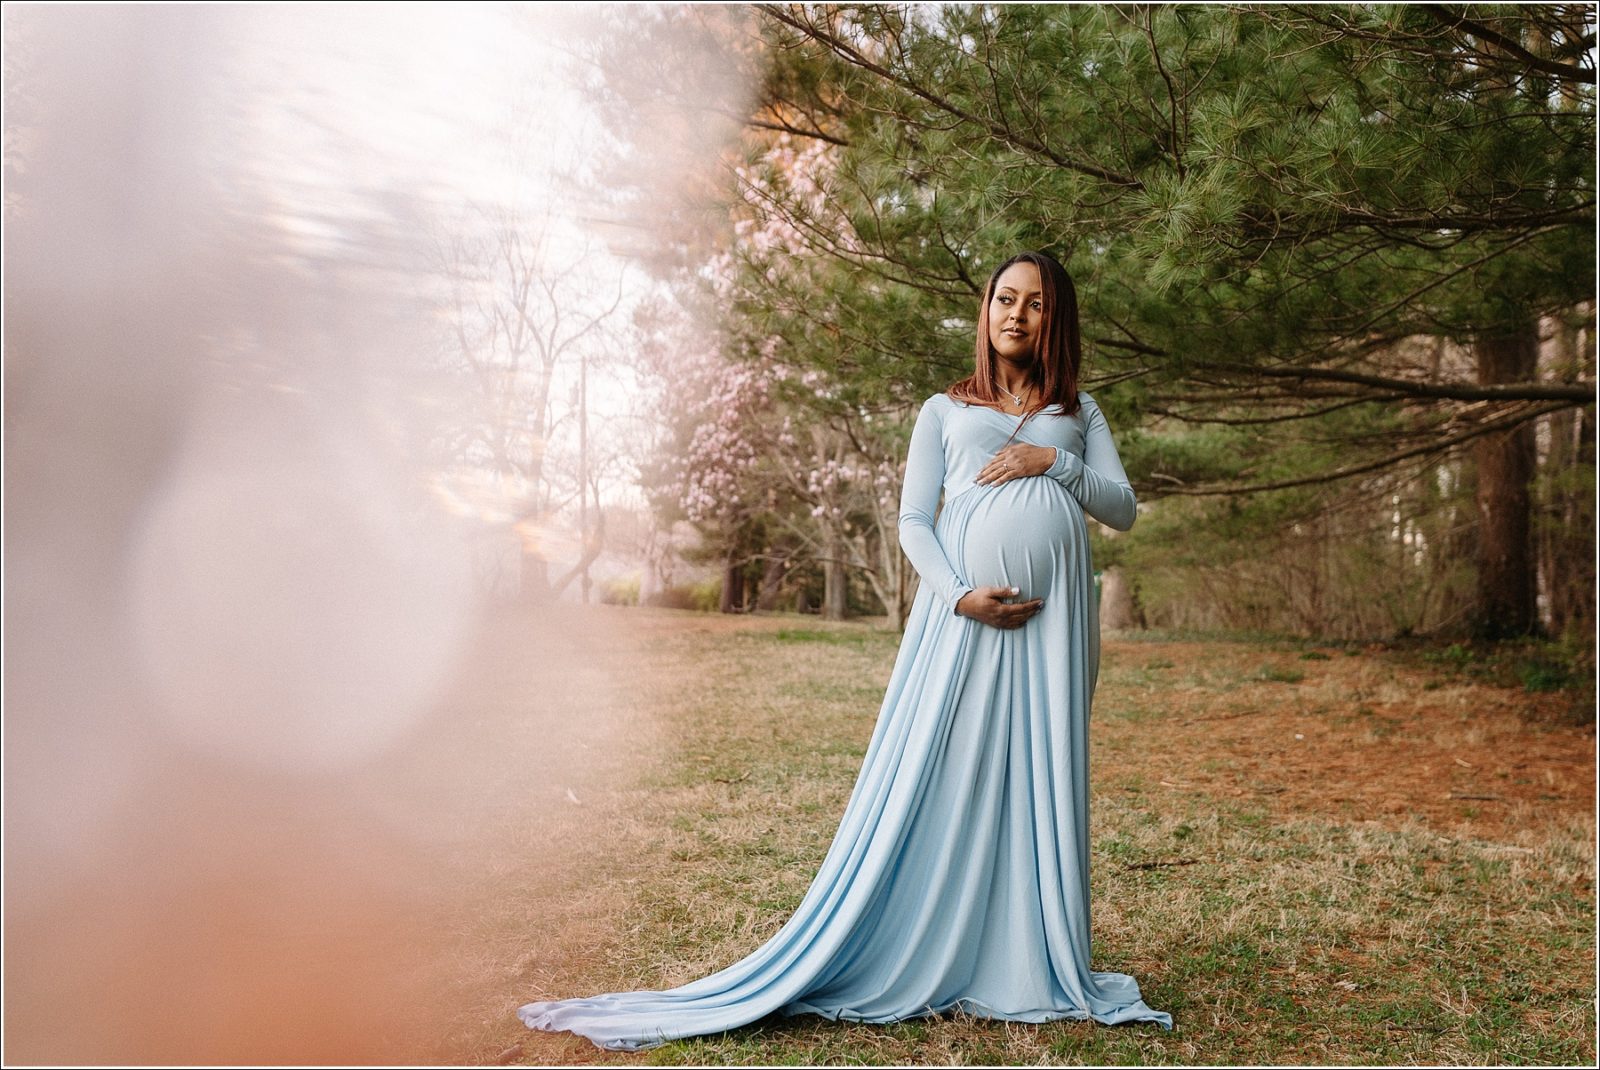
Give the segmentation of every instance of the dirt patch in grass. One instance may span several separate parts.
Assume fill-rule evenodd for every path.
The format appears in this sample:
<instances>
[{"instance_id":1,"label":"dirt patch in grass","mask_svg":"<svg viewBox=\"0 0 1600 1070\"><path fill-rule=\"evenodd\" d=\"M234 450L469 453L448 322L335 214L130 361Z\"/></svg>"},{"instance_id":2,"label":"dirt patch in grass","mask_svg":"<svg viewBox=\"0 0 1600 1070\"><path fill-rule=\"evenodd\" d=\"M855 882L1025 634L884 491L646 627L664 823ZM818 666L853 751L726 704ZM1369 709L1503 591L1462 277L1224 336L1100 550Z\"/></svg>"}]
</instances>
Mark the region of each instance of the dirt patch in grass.
<instances>
[{"instance_id":1,"label":"dirt patch in grass","mask_svg":"<svg viewBox=\"0 0 1600 1070\"><path fill-rule=\"evenodd\" d=\"M1594 727L1564 724L1565 696L1460 682L1386 658L1381 648L1353 654L1336 649L1285 652L1243 643L1151 643L1106 641L1093 716L1098 788L1245 799L1272 817L1322 815L1342 820L1421 821L1446 834L1512 841L1535 826L1592 814L1596 768Z\"/></svg>"}]
</instances>

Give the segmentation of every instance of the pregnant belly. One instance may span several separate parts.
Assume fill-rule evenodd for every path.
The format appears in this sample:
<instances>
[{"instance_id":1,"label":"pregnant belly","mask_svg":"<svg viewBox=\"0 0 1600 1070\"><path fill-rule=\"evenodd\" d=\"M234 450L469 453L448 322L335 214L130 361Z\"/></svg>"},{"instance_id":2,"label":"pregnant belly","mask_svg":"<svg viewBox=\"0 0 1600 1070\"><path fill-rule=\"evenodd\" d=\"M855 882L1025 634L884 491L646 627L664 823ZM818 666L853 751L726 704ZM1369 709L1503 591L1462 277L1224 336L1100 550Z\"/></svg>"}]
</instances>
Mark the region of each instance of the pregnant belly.
<instances>
[{"instance_id":1,"label":"pregnant belly","mask_svg":"<svg viewBox=\"0 0 1600 1070\"><path fill-rule=\"evenodd\" d=\"M977 586L1018 586L1018 600L1046 597L1068 570L1087 558L1087 530L1081 507L1061 483L1044 476L1014 479L997 486L974 486L953 499L945 545L958 551L950 556L967 581Z\"/></svg>"}]
</instances>

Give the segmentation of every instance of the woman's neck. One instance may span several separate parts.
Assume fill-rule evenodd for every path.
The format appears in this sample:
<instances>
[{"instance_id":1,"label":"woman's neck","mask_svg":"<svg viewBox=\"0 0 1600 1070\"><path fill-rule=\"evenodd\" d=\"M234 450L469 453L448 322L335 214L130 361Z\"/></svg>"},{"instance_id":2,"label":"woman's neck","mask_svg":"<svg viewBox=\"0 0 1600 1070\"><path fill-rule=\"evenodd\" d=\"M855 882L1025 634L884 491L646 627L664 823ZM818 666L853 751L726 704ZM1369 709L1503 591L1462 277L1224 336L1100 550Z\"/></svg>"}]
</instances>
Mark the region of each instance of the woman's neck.
<instances>
[{"instance_id":1,"label":"woman's neck","mask_svg":"<svg viewBox=\"0 0 1600 1070\"><path fill-rule=\"evenodd\" d=\"M1009 377L1002 375L996 375L996 385L1002 390L1013 397L1023 396L1034 387L1031 378L1027 373L1021 373Z\"/></svg>"},{"instance_id":2,"label":"woman's neck","mask_svg":"<svg viewBox=\"0 0 1600 1070\"><path fill-rule=\"evenodd\" d=\"M1022 396L1033 386L1033 366L1031 361L1025 366L1018 366L1001 357L994 368L996 385L1013 397Z\"/></svg>"}]
</instances>

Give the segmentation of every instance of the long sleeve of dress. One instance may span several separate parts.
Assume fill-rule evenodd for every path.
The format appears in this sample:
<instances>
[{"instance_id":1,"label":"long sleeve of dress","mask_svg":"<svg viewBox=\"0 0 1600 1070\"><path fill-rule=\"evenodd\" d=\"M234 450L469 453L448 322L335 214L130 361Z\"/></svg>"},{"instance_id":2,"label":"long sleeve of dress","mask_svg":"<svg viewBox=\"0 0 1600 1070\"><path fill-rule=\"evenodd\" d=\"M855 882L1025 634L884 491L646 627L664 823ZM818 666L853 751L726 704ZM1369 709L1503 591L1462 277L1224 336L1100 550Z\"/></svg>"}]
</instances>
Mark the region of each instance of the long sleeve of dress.
<instances>
[{"instance_id":1,"label":"long sleeve of dress","mask_svg":"<svg viewBox=\"0 0 1600 1070\"><path fill-rule=\"evenodd\" d=\"M959 599L974 587L960 577L950 563L935 533L934 522L945 476L942 410L936 396L924 403L915 423L909 448L898 521L899 544L921 579L953 612Z\"/></svg>"},{"instance_id":2,"label":"long sleeve of dress","mask_svg":"<svg viewBox=\"0 0 1600 1070\"><path fill-rule=\"evenodd\" d=\"M1082 458L1058 447L1056 460L1046 474L1062 482L1078 501L1086 513L1115 530L1124 531L1131 529L1136 518L1136 497L1126 475L1106 421L1098 405L1091 401L1082 408L1086 419L1085 450Z\"/></svg>"}]
</instances>

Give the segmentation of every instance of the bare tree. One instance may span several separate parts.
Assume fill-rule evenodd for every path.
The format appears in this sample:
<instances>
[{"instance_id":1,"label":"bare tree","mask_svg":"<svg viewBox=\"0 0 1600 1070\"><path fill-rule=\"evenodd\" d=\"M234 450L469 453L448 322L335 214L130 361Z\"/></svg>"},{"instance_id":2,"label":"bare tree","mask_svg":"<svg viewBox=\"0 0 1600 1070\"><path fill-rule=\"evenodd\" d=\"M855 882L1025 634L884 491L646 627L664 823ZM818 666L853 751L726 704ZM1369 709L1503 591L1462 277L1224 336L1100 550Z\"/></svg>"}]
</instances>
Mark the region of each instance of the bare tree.
<instances>
[{"instance_id":1,"label":"bare tree","mask_svg":"<svg viewBox=\"0 0 1600 1070\"><path fill-rule=\"evenodd\" d=\"M607 324L623 301L623 279L601 280L588 243L566 248L550 211L529 219L512 207L476 208L476 226L457 230L435 241L436 254L449 295L445 362L467 380L474 407L446 432L451 452L463 466L488 472L501 482L508 521L520 544L519 598L536 603L553 597L586 571L601 551L605 517L598 500L598 471L589 458L586 386L590 367L607 359ZM577 500L580 518L578 559L572 568L552 581L550 567L557 517ZM579 448L570 470L552 462L551 448L562 422L576 420ZM557 387L558 374L575 363L578 380L572 396L564 399ZM597 522L588 523L591 500Z\"/></svg>"}]
</instances>

